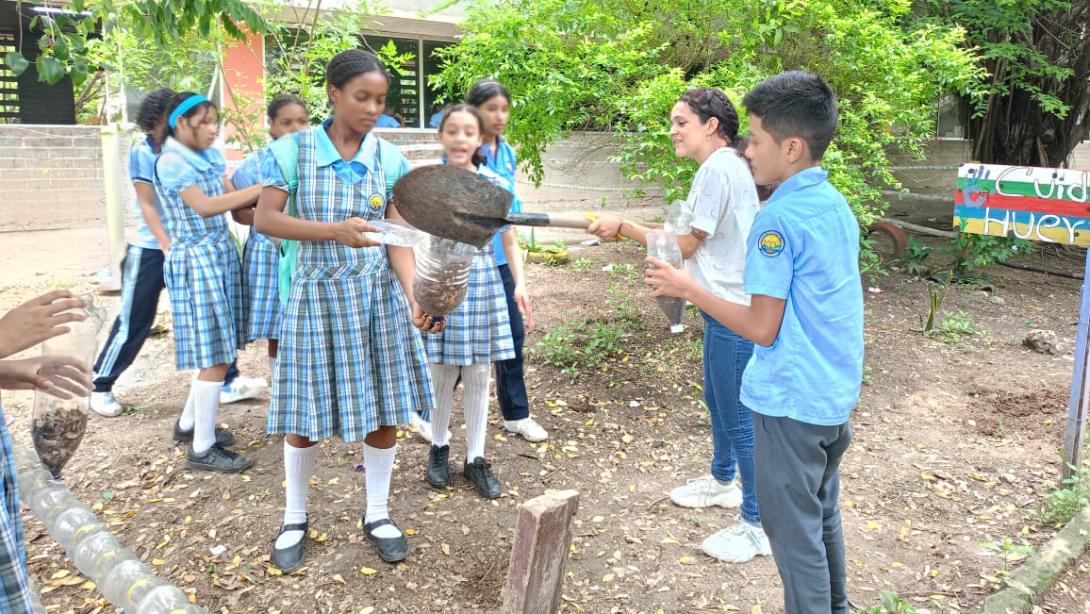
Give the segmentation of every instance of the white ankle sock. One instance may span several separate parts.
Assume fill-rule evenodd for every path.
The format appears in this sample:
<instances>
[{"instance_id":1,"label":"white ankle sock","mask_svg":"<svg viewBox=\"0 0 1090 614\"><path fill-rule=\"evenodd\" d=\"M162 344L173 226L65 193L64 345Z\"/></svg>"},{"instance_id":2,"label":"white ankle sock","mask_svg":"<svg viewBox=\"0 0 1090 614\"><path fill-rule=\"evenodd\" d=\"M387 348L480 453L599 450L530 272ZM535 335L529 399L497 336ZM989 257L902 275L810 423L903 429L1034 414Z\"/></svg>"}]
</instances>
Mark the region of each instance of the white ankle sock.
<instances>
[{"instance_id":1,"label":"white ankle sock","mask_svg":"<svg viewBox=\"0 0 1090 614\"><path fill-rule=\"evenodd\" d=\"M286 490L286 502L283 520L283 525L302 523L307 520L306 505L310 478L319 447L317 444L302 448L290 445L285 438L284 445L284 455ZM288 531L277 537L275 548L282 549L288 547L296 543L304 537L304 531Z\"/></svg>"},{"instance_id":2,"label":"white ankle sock","mask_svg":"<svg viewBox=\"0 0 1090 614\"><path fill-rule=\"evenodd\" d=\"M212 382L197 380L192 385L191 394L194 398L194 426L193 449L195 454L203 454L216 443L215 426L220 393L224 385L222 381Z\"/></svg>"},{"instance_id":3,"label":"white ankle sock","mask_svg":"<svg viewBox=\"0 0 1090 614\"><path fill-rule=\"evenodd\" d=\"M366 507L364 523L369 523L388 518L388 500L393 467L396 453L396 446L384 449L376 448L364 443L363 448L365 475ZM386 525L377 529L372 533L375 537L384 538L396 538L402 533L392 525Z\"/></svg>"},{"instance_id":4,"label":"white ankle sock","mask_svg":"<svg viewBox=\"0 0 1090 614\"><path fill-rule=\"evenodd\" d=\"M434 363L430 365L436 406L430 413L433 439L433 445L441 447L449 444L449 426L452 412L453 398L458 378L462 368L457 366Z\"/></svg>"},{"instance_id":5,"label":"white ankle sock","mask_svg":"<svg viewBox=\"0 0 1090 614\"><path fill-rule=\"evenodd\" d=\"M487 416L489 400L488 394L491 370L491 364L486 363L466 366L461 369L462 380L464 388L464 410L466 429L467 450L466 455L467 462L472 462L479 457L484 457L485 445L487 433Z\"/></svg>"},{"instance_id":6,"label":"white ankle sock","mask_svg":"<svg viewBox=\"0 0 1090 614\"><path fill-rule=\"evenodd\" d=\"M193 385L197 380L196 373L191 380L191 389L184 407L183 412L179 421L179 428L183 431L191 431L194 427L194 389Z\"/></svg>"}]
</instances>

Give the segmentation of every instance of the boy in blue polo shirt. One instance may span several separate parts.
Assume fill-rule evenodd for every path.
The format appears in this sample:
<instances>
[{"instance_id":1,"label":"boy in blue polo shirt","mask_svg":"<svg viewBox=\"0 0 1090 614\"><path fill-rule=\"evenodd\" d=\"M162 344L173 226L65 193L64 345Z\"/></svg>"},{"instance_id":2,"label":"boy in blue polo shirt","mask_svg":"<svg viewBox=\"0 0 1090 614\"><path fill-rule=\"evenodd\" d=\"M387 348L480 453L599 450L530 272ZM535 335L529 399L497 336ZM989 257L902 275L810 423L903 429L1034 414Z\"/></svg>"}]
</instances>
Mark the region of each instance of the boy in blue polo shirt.
<instances>
[{"instance_id":1,"label":"boy in blue polo shirt","mask_svg":"<svg viewBox=\"0 0 1090 614\"><path fill-rule=\"evenodd\" d=\"M781 183L754 222L749 238L744 277L745 291L753 298L749 307L719 299L702 289L685 273L651 259L645 282L654 287L652 295L683 297L757 346L743 377L741 399L754 413L756 484L762 519L783 584L786 614L818 612L848 613L844 548L839 509L839 463L851 440L850 415L859 398L863 357L863 298L858 266L859 227L843 196L828 181L819 161L836 132L837 105L834 93L820 77L801 71L788 71L762 81L742 101L750 116L750 141L747 151L757 184Z\"/></svg>"}]
</instances>

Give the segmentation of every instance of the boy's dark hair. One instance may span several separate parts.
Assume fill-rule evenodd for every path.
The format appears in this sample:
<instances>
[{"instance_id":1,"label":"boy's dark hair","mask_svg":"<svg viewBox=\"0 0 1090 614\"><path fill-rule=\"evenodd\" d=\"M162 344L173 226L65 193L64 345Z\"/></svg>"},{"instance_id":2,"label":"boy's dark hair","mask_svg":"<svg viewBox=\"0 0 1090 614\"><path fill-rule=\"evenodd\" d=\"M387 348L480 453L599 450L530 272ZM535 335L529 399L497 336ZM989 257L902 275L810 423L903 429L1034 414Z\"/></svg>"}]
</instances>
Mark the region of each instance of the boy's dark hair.
<instances>
[{"instance_id":1,"label":"boy's dark hair","mask_svg":"<svg viewBox=\"0 0 1090 614\"><path fill-rule=\"evenodd\" d=\"M305 112L307 108L305 102L298 96L291 94L280 94L272 99L267 106L267 116L270 121L275 121L280 110L285 107L291 105L299 105Z\"/></svg>"},{"instance_id":2,"label":"boy's dark hair","mask_svg":"<svg viewBox=\"0 0 1090 614\"><path fill-rule=\"evenodd\" d=\"M169 88L161 88L148 93L140 103L136 119L136 123L142 132L149 134L153 132L157 123L167 116L170 103L175 95L174 91Z\"/></svg>"},{"instance_id":3,"label":"boy's dark hair","mask_svg":"<svg viewBox=\"0 0 1090 614\"><path fill-rule=\"evenodd\" d=\"M437 131L441 134L448 120L454 113L466 113L471 115L476 119L480 133L483 137L484 131L484 121L476 107L469 104L456 104L448 109L443 115ZM472 162L478 167L487 162L486 157L479 146L474 152L472 156Z\"/></svg>"},{"instance_id":4,"label":"boy's dark hair","mask_svg":"<svg viewBox=\"0 0 1090 614\"><path fill-rule=\"evenodd\" d=\"M767 78L745 95L743 103L749 113L760 118L764 129L770 133L778 142L791 137L799 137L807 143L813 160L820 160L835 135L838 119L837 97L828 84L819 76L801 70L792 70Z\"/></svg>"},{"instance_id":5,"label":"boy's dark hair","mask_svg":"<svg viewBox=\"0 0 1090 614\"><path fill-rule=\"evenodd\" d=\"M495 79L483 79L478 81L471 87L466 96L466 103L475 107L480 107L489 100L497 96L501 96L507 100L508 104L511 104L511 97L505 86Z\"/></svg>"},{"instance_id":6,"label":"boy's dark hair","mask_svg":"<svg viewBox=\"0 0 1090 614\"><path fill-rule=\"evenodd\" d=\"M371 52L358 49L349 49L336 54L328 63L326 69L326 82L341 90L351 79L370 72L378 72L389 82L389 76L384 66L377 56Z\"/></svg>"},{"instance_id":7,"label":"boy's dark hair","mask_svg":"<svg viewBox=\"0 0 1090 614\"><path fill-rule=\"evenodd\" d=\"M208 109L217 109L216 105L212 102L206 100L194 106L181 114L181 118L191 119L199 113L206 113ZM174 94L167 108L168 115L174 111L180 104L191 97L200 95L193 92L182 92ZM168 124L166 128L166 132L168 136L174 136L177 128L173 128Z\"/></svg>"}]
</instances>

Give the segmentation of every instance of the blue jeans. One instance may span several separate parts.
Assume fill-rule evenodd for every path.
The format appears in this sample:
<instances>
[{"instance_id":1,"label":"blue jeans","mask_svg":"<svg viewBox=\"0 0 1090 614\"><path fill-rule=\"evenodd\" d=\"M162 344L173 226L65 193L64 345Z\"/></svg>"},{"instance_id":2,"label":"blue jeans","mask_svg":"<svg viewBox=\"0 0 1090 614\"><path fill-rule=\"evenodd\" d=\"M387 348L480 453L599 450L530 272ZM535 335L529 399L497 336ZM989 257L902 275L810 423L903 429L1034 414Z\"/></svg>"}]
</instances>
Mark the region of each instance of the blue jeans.
<instances>
[{"instance_id":1,"label":"blue jeans","mask_svg":"<svg viewBox=\"0 0 1090 614\"><path fill-rule=\"evenodd\" d=\"M761 525L756 494L755 478L753 421L751 412L739 399L743 372L753 352L753 343L735 333L703 312L705 323L704 346L704 393L710 416L713 444L712 475L720 482L730 482L740 473L743 492L741 517L752 524Z\"/></svg>"}]
</instances>

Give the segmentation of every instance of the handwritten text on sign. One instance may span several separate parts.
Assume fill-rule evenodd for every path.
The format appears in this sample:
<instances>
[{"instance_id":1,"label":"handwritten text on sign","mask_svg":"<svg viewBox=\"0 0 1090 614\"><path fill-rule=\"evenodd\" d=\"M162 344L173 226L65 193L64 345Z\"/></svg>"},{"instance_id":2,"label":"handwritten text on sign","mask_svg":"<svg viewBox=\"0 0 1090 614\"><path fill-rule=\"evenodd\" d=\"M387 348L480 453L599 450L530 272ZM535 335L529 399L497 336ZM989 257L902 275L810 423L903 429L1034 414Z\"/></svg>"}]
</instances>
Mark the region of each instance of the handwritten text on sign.
<instances>
[{"instance_id":1,"label":"handwritten text on sign","mask_svg":"<svg viewBox=\"0 0 1090 614\"><path fill-rule=\"evenodd\" d=\"M954 226L968 233L998 236L1008 236L1037 241L1090 246L1090 172L1062 169L976 164L962 164L959 169L955 199Z\"/></svg>"}]
</instances>

